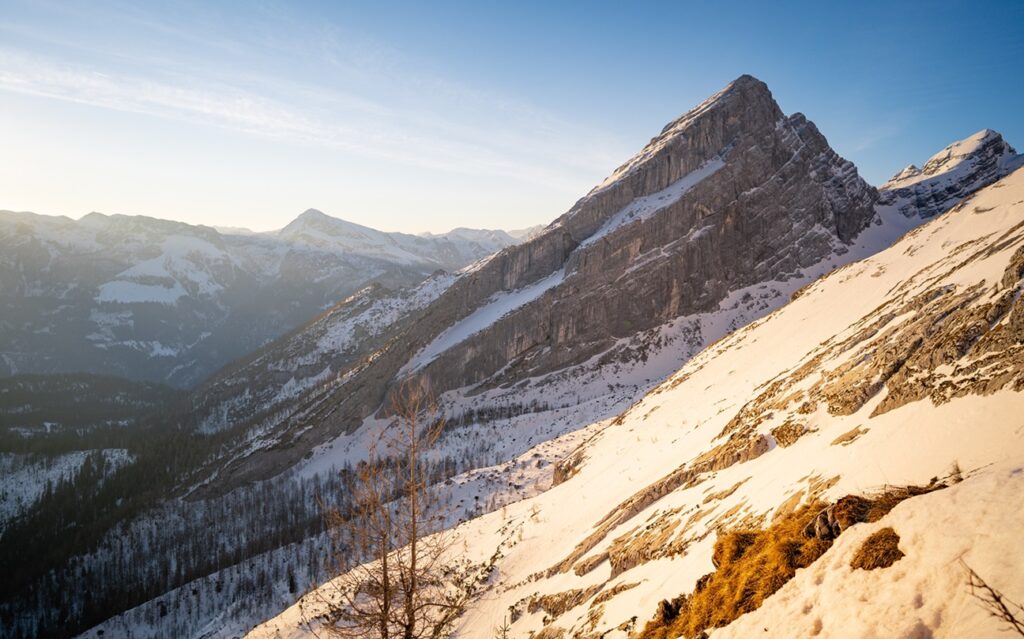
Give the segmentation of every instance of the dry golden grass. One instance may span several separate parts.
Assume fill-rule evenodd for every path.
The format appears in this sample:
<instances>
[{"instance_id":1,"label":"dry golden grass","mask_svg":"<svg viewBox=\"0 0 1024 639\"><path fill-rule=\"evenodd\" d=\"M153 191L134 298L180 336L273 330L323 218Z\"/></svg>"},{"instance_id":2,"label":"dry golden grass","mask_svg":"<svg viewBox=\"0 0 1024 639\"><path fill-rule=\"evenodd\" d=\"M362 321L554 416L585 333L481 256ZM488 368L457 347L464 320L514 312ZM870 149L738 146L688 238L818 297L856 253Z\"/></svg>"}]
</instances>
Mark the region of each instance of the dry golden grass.
<instances>
[{"instance_id":1,"label":"dry golden grass","mask_svg":"<svg viewBox=\"0 0 1024 639\"><path fill-rule=\"evenodd\" d=\"M808 522L820 511L823 503L806 506L787 516L777 519L768 529L735 531L721 535L715 545L714 558L717 570L699 581L697 589L689 596L684 595L673 603L678 606L678 612L673 619L656 619L649 622L640 635L640 639L665 639L681 636L690 638L699 636L702 631L708 628L724 626L742 614L757 609L766 597L774 593L793 577L797 568L808 566L830 546L828 542L804 536L803 531Z\"/></svg>"},{"instance_id":2,"label":"dry golden grass","mask_svg":"<svg viewBox=\"0 0 1024 639\"><path fill-rule=\"evenodd\" d=\"M890 486L867 496L868 506L862 521L869 522L875 522L888 513L897 505L908 498L926 494L945 488L952 483L959 482L958 475L953 475L941 482L935 477L928 486Z\"/></svg>"},{"instance_id":3,"label":"dry golden grass","mask_svg":"<svg viewBox=\"0 0 1024 639\"><path fill-rule=\"evenodd\" d=\"M898 547L900 537L891 526L880 530L870 536L864 541L851 560L850 564L851 568L870 570L889 567L905 555Z\"/></svg>"},{"instance_id":4,"label":"dry golden grass","mask_svg":"<svg viewBox=\"0 0 1024 639\"><path fill-rule=\"evenodd\" d=\"M808 525L822 514L827 504L814 502L777 518L766 529L736 530L720 534L714 548L712 560L716 570L698 580L693 592L662 603L657 614L640 632L637 639L698 639L706 629L725 626L743 614L757 609L765 599L776 592L795 575L797 569L809 566L830 547L832 540L808 535ZM865 497L847 496L837 501L829 510L841 531L856 523L877 521L903 500L940 489L947 485L936 480L926 487L890 487ZM898 538L890 527L894 540L877 532L877 545L865 551L873 555L865 561L897 561Z\"/></svg>"}]
</instances>

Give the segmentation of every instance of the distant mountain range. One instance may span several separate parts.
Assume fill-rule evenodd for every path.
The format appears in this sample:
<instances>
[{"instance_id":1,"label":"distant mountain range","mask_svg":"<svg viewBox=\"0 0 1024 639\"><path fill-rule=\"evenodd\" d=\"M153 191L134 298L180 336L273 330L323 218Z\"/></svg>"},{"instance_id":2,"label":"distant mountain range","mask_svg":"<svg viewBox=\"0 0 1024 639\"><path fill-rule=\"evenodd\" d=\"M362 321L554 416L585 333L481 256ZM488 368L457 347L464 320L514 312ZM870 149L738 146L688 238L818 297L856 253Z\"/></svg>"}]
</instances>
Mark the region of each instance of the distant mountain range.
<instances>
[{"instance_id":1,"label":"distant mountain range","mask_svg":"<svg viewBox=\"0 0 1024 639\"><path fill-rule=\"evenodd\" d=\"M520 240L503 231L458 229L446 234L421 236L383 232L341 220L310 209L279 231L264 233L218 231L212 228L140 216L89 214L79 220L0 210L0 301L5 311L0 319L0 374L89 372L159 382L185 388L193 386L218 368L303 323L370 283L396 289L416 284L436 270L455 271Z\"/></svg>"}]
</instances>

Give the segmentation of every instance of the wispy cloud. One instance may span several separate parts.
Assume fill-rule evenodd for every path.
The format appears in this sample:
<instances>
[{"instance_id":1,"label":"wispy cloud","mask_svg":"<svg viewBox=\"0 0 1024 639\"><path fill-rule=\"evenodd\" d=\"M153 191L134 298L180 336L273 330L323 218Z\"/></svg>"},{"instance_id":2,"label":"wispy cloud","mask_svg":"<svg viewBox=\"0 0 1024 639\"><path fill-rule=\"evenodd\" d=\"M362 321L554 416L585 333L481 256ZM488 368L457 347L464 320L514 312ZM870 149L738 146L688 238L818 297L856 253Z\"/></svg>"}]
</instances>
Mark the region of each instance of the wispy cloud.
<instances>
[{"instance_id":1,"label":"wispy cloud","mask_svg":"<svg viewBox=\"0 0 1024 639\"><path fill-rule=\"evenodd\" d=\"M880 123L865 131L862 131L859 138L849 150L855 153L859 153L873 149L880 143L892 138L900 133L904 128L902 124L896 122Z\"/></svg>"},{"instance_id":2,"label":"wispy cloud","mask_svg":"<svg viewBox=\"0 0 1024 639\"><path fill-rule=\"evenodd\" d=\"M590 131L522 103L474 89L435 75L403 67L402 58L384 46L353 46L337 33L320 30L313 39L296 41L284 38L270 42L230 44L240 56L265 55L268 48L291 55L318 56L315 61L337 71L332 83L297 82L286 74L235 73L231 82L224 79L225 70L150 63L142 74L114 61L95 63L72 63L67 60L12 47L0 48L0 90L39 96L103 108L202 123L293 144L310 145L437 170L513 178L561 189L579 189L582 175L590 178L612 169L619 152L600 132Z\"/></svg>"}]
</instances>

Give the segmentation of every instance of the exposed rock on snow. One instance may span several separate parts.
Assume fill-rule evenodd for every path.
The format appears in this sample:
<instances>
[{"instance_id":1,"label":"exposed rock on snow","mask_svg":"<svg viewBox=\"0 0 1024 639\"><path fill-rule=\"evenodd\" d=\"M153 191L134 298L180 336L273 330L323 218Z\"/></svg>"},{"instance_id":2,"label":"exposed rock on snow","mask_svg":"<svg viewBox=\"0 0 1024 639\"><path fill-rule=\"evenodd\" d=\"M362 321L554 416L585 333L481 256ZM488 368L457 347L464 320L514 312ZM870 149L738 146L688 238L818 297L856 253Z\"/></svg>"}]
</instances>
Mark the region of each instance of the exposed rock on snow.
<instances>
[{"instance_id":1,"label":"exposed rock on snow","mask_svg":"<svg viewBox=\"0 0 1024 639\"><path fill-rule=\"evenodd\" d=\"M1019 544L1008 531L1021 529L1024 524L1024 510L1007 506L1024 500L1024 468L1019 462L1002 464L950 488L905 501L877 523L857 525L837 540L827 553L756 610L710 635L714 639L745 638L753 636L811 636L840 639L851 637L947 638L1007 636L1000 623L989 615L969 593L965 564L978 571L989 583L1017 602L1024 596L1018 562ZM860 570L850 566L867 540L887 529L898 537L897 550L904 556L884 569Z\"/></svg>"}]
</instances>

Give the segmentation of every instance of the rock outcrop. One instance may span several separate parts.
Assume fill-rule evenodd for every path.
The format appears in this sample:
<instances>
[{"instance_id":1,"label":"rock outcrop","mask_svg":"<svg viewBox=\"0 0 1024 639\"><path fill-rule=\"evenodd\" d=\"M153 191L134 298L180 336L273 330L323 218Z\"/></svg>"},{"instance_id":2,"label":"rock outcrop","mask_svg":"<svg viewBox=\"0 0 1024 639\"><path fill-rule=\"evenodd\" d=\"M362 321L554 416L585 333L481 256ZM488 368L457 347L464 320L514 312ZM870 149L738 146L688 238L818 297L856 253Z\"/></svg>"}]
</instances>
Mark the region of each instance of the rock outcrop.
<instances>
[{"instance_id":1,"label":"rock outcrop","mask_svg":"<svg viewBox=\"0 0 1024 639\"><path fill-rule=\"evenodd\" d=\"M510 384L582 361L609 348L615 340L683 315L712 310L732 290L762 281L783 278L819 261L863 230L873 218L874 190L859 178L854 166L837 156L814 126L800 114L784 117L764 84L746 75L696 109L671 124L639 154L553 224L537 243L547 248L537 260L533 243L507 251L472 280L453 285L451 302L459 296L463 287L476 289L466 306L471 309L487 299L560 272L562 283L437 356L422 371L439 391L474 384ZM701 171L708 174L676 198L674 185ZM636 201L651 198L648 211Z\"/></svg>"}]
</instances>

